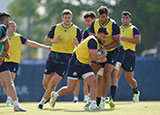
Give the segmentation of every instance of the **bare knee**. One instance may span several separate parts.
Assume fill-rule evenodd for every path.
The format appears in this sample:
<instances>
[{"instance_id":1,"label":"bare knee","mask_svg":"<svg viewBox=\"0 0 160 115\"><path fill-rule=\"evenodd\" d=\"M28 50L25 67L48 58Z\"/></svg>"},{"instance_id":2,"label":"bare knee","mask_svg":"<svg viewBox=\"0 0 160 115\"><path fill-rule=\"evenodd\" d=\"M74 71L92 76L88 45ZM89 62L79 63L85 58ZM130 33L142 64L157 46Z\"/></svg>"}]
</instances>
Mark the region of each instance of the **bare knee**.
<instances>
[{"instance_id":1,"label":"bare knee","mask_svg":"<svg viewBox=\"0 0 160 115\"><path fill-rule=\"evenodd\" d=\"M88 83L91 88L96 88L96 83L97 85L96 79L91 80L89 83Z\"/></svg>"}]
</instances>

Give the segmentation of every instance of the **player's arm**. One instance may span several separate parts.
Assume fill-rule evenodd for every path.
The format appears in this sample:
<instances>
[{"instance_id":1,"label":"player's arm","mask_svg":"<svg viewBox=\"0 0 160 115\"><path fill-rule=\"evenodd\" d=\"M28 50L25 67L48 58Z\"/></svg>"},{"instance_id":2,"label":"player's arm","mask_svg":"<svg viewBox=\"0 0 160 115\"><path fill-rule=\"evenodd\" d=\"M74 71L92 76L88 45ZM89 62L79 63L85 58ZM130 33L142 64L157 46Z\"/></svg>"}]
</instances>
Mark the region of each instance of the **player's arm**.
<instances>
[{"instance_id":1,"label":"player's arm","mask_svg":"<svg viewBox=\"0 0 160 115\"><path fill-rule=\"evenodd\" d=\"M0 56L0 57L4 57L3 58L7 56L8 55L9 45L9 40L7 38L6 40L1 43L5 46L4 47L3 50Z\"/></svg>"},{"instance_id":2,"label":"player's arm","mask_svg":"<svg viewBox=\"0 0 160 115\"><path fill-rule=\"evenodd\" d=\"M93 21L91 25L89 35L95 35L94 26L95 21Z\"/></svg>"},{"instance_id":3,"label":"player's arm","mask_svg":"<svg viewBox=\"0 0 160 115\"><path fill-rule=\"evenodd\" d=\"M89 34L86 29L83 34L82 41L85 39L89 36Z\"/></svg>"},{"instance_id":4,"label":"player's arm","mask_svg":"<svg viewBox=\"0 0 160 115\"><path fill-rule=\"evenodd\" d=\"M133 28L133 35L134 35L133 39L131 39L124 37L119 38L123 41L132 42L130 43L139 44L141 43L141 36L138 29L137 28Z\"/></svg>"},{"instance_id":5,"label":"player's arm","mask_svg":"<svg viewBox=\"0 0 160 115\"><path fill-rule=\"evenodd\" d=\"M44 42L46 43L50 43L48 44L55 43L59 42L61 38L59 37L61 36L58 36L54 38L54 33L56 26L55 24L46 36L45 35Z\"/></svg>"},{"instance_id":6,"label":"player's arm","mask_svg":"<svg viewBox=\"0 0 160 115\"><path fill-rule=\"evenodd\" d=\"M2 52L0 56L0 57L4 57L3 58L7 56L8 54L9 46L9 42L8 38L6 34L7 27L4 25L0 28L0 41L3 45L4 47Z\"/></svg>"},{"instance_id":7,"label":"player's arm","mask_svg":"<svg viewBox=\"0 0 160 115\"><path fill-rule=\"evenodd\" d=\"M91 58L92 61L94 61L102 59L106 57L106 52L105 51L101 54L103 55L99 55L97 52L97 49L98 45L96 41L94 39L90 39L92 40L89 40L88 45Z\"/></svg>"},{"instance_id":8,"label":"player's arm","mask_svg":"<svg viewBox=\"0 0 160 115\"><path fill-rule=\"evenodd\" d=\"M49 50L51 50L51 47L49 46L47 46L43 44L41 44L37 42L29 40L28 39L25 45L36 48L41 48Z\"/></svg>"},{"instance_id":9,"label":"player's arm","mask_svg":"<svg viewBox=\"0 0 160 115\"><path fill-rule=\"evenodd\" d=\"M112 25L112 30L113 28L112 34L113 42L107 45L105 45L105 49L111 49L115 47L118 47L120 44L120 29L118 24L114 22Z\"/></svg>"},{"instance_id":10,"label":"player's arm","mask_svg":"<svg viewBox=\"0 0 160 115\"><path fill-rule=\"evenodd\" d=\"M77 34L76 38L73 39L73 41L76 47L77 47L80 42L81 42L82 36L82 30L79 28L77 28Z\"/></svg>"},{"instance_id":11,"label":"player's arm","mask_svg":"<svg viewBox=\"0 0 160 115\"><path fill-rule=\"evenodd\" d=\"M49 46L47 46L43 44L41 44L37 42L30 40L28 40L21 35L20 37L21 39L22 44L24 44L24 45L36 48L43 48L49 50L52 48Z\"/></svg>"}]
</instances>

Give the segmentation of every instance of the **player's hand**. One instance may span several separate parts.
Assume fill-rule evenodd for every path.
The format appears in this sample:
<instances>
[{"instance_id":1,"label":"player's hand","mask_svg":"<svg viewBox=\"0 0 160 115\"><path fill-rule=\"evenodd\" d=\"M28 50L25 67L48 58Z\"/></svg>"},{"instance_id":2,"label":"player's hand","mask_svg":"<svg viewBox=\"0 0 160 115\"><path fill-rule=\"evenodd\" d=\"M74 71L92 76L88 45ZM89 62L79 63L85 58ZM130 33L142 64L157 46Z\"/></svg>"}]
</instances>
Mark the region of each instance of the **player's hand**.
<instances>
[{"instance_id":1,"label":"player's hand","mask_svg":"<svg viewBox=\"0 0 160 115\"><path fill-rule=\"evenodd\" d=\"M7 55L5 57L8 59L10 59L10 53L7 53Z\"/></svg>"},{"instance_id":2,"label":"player's hand","mask_svg":"<svg viewBox=\"0 0 160 115\"><path fill-rule=\"evenodd\" d=\"M78 46L79 43L77 38L74 38L73 41L75 46Z\"/></svg>"},{"instance_id":3,"label":"player's hand","mask_svg":"<svg viewBox=\"0 0 160 115\"><path fill-rule=\"evenodd\" d=\"M125 37L120 37L120 40L125 41L127 41L127 38Z\"/></svg>"},{"instance_id":4,"label":"player's hand","mask_svg":"<svg viewBox=\"0 0 160 115\"><path fill-rule=\"evenodd\" d=\"M51 50L51 46L46 46L45 49L50 50Z\"/></svg>"},{"instance_id":5,"label":"player's hand","mask_svg":"<svg viewBox=\"0 0 160 115\"><path fill-rule=\"evenodd\" d=\"M60 41L61 39L60 35L58 35L58 36L54 38L52 42L55 42L56 43Z\"/></svg>"}]
</instances>

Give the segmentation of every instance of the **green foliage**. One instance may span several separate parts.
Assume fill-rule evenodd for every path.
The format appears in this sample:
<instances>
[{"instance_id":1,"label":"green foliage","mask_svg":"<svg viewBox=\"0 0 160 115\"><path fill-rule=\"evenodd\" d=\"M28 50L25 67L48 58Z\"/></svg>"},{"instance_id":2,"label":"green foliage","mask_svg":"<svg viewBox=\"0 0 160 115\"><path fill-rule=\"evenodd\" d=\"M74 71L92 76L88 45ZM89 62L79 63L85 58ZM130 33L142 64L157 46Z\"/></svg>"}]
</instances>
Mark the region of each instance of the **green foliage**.
<instances>
[{"instance_id":1,"label":"green foliage","mask_svg":"<svg viewBox=\"0 0 160 115\"><path fill-rule=\"evenodd\" d=\"M159 36L158 34L160 26L158 22L160 20L160 16L158 15L160 12L159 6L160 2L159 0L145 1L147 0L115 0L117 4L113 5L111 4L111 0L58 0L14 0L9 6L9 11L12 16L12 20L16 21L17 22L18 30L16 30L22 34L22 35L27 36L27 15L30 19L31 26L31 37L30 39L37 41L41 43L45 43L43 41L44 37L54 24L62 22L61 21L61 12L65 9L70 9L73 13L73 23L79 26L81 28L85 30L86 26L83 19L83 12L86 11L92 10L96 12L97 8L102 5L105 5L109 7L111 12L110 16L114 19L121 25L121 13L123 10L127 10L131 12L132 14L132 23L139 28L140 31L142 36L142 41L141 45L138 45L137 49L137 53L138 55L145 49L153 48L159 40ZM45 13L43 15L43 11L39 10L39 13L38 10L40 7L45 9ZM22 29L21 29L24 25L26 27Z\"/></svg>"}]
</instances>

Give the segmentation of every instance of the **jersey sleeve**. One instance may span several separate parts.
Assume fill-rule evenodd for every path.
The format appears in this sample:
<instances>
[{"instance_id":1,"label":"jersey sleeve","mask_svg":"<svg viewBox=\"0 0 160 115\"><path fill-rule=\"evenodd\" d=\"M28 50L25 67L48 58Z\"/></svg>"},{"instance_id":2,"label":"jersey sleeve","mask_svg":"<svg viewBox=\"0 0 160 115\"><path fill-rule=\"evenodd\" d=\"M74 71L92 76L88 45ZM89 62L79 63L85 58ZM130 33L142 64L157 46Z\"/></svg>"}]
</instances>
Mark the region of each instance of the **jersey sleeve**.
<instances>
[{"instance_id":1,"label":"jersey sleeve","mask_svg":"<svg viewBox=\"0 0 160 115\"><path fill-rule=\"evenodd\" d=\"M119 25L115 22L113 22L112 27L112 37L119 37L120 35L120 30Z\"/></svg>"},{"instance_id":2,"label":"jersey sleeve","mask_svg":"<svg viewBox=\"0 0 160 115\"><path fill-rule=\"evenodd\" d=\"M77 34L76 39L77 37L79 44L81 42L82 36L82 30L79 28L77 28Z\"/></svg>"},{"instance_id":3,"label":"jersey sleeve","mask_svg":"<svg viewBox=\"0 0 160 115\"><path fill-rule=\"evenodd\" d=\"M90 39L88 42L88 46L89 50L97 50L97 45L98 45L96 41L94 39Z\"/></svg>"},{"instance_id":4,"label":"jersey sleeve","mask_svg":"<svg viewBox=\"0 0 160 115\"><path fill-rule=\"evenodd\" d=\"M56 26L57 25L54 25L47 35L49 38L54 38L54 34Z\"/></svg>"},{"instance_id":5,"label":"jersey sleeve","mask_svg":"<svg viewBox=\"0 0 160 115\"><path fill-rule=\"evenodd\" d=\"M95 35L94 26L95 21L93 21L90 28L90 33L88 34L92 35Z\"/></svg>"},{"instance_id":6,"label":"jersey sleeve","mask_svg":"<svg viewBox=\"0 0 160 115\"><path fill-rule=\"evenodd\" d=\"M0 27L0 42L2 42L6 40L7 38L6 32L7 28L4 24L3 26Z\"/></svg>"},{"instance_id":7,"label":"jersey sleeve","mask_svg":"<svg viewBox=\"0 0 160 115\"><path fill-rule=\"evenodd\" d=\"M89 35L86 29L83 34L82 40L86 39Z\"/></svg>"},{"instance_id":8,"label":"jersey sleeve","mask_svg":"<svg viewBox=\"0 0 160 115\"><path fill-rule=\"evenodd\" d=\"M138 28L134 27L133 29L133 33L134 37L139 37L140 36L140 32L139 32Z\"/></svg>"},{"instance_id":9,"label":"jersey sleeve","mask_svg":"<svg viewBox=\"0 0 160 115\"><path fill-rule=\"evenodd\" d=\"M27 39L25 38L21 35L20 34L21 43L25 45L27 43Z\"/></svg>"}]
</instances>

